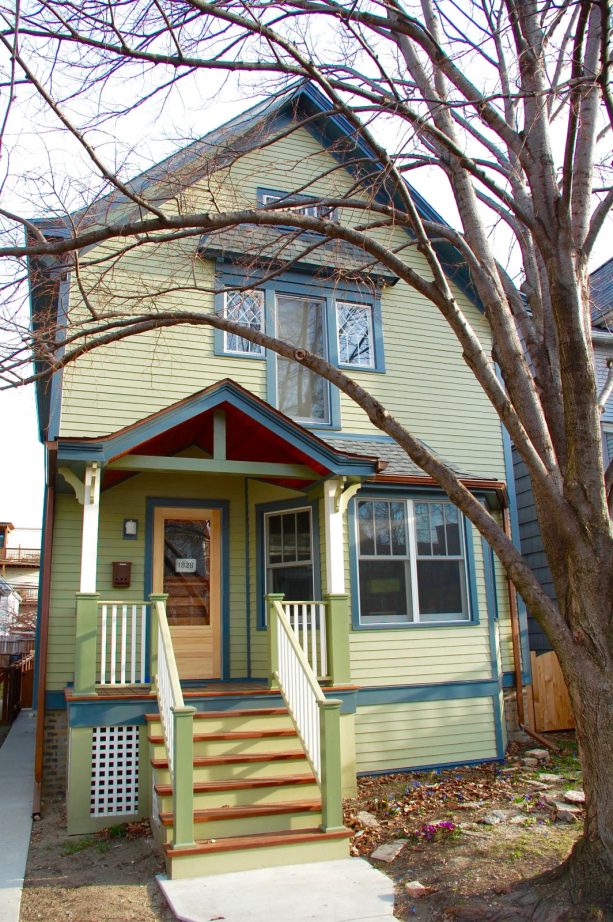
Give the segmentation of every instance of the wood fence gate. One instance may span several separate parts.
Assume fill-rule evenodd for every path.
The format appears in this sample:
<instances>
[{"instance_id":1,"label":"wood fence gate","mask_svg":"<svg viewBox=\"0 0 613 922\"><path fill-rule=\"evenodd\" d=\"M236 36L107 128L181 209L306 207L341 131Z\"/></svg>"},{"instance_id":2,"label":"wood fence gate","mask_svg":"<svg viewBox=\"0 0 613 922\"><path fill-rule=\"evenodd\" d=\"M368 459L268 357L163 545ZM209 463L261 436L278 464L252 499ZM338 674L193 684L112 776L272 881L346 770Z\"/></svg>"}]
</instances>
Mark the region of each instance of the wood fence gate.
<instances>
[{"instance_id":1,"label":"wood fence gate","mask_svg":"<svg viewBox=\"0 0 613 922\"><path fill-rule=\"evenodd\" d=\"M550 652L539 655L531 652L532 685L527 687L531 728L538 732L555 731L573 729L575 725L568 691L555 652Z\"/></svg>"}]
</instances>

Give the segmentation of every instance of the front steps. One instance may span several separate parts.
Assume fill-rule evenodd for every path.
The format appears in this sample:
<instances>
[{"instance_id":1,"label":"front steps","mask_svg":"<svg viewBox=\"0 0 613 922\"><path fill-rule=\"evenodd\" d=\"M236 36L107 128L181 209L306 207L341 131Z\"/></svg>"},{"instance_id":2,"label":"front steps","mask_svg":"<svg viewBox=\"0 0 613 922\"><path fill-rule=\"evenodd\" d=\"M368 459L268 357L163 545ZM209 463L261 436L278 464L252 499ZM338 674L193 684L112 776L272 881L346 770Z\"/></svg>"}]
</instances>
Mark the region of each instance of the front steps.
<instances>
[{"instance_id":1,"label":"front steps","mask_svg":"<svg viewBox=\"0 0 613 922\"><path fill-rule=\"evenodd\" d=\"M348 857L349 831L343 828L323 833L320 790L286 709L276 707L247 710L199 712L194 717L193 845L172 848L174 821L172 795L166 750L158 717L149 717L149 742L154 781L153 825L165 852L168 876L174 879Z\"/></svg>"}]
</instances>

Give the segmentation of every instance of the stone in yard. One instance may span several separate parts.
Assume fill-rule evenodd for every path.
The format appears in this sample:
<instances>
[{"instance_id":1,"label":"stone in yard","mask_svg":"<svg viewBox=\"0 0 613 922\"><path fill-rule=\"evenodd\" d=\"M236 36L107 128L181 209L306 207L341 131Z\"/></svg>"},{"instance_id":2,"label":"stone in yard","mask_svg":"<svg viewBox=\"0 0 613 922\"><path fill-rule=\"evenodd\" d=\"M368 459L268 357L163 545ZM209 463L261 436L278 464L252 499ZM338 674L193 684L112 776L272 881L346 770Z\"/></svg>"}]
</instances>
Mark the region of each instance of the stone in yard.
<instances>
[{"instance_id":1,"label":"stone in yard","mask_svg":"<svg viewBox=\"0 0 613 922\"><path fill-rule=\"evenodd\" d=\"M583 791L575 790L569 790L564 793L564 801L570 804L576 804L581 805L585 804L585 795Z\"/></svg>"},{"instance_id":2,"label":"stone in yard","mask_svg":"<svg viewBox=\"0 0 613 922\"><path fill-rule=\"evenodd\" d=\"M524 782L526 785L538 791L546 791L550 789L550 785L544 783L536 780L525 779Z\"/></svg>"},{"instance_id":3,"label":"stone in yard","mask_svg":"<svg viewBox=\"0 0 613 922\"><path fill-rule=\"evenodd\" d=\"M508 821L512 825L524 825L531 822L531 817L526 816L522 815L518 815L513 817Z\"/></svg>"},{"instance_id":4,"label":"stone in yard","mask_svg":"<svg viewBox=\"0 0 613 922\"><path fill-rule=\"evenodd\" d=\"M523 766L530 768L538 768L539 762L536 758L528 757L524 757L522 761Z\"/></svg>"},{"instance_id":5,"label":"stone in yard","mask_svg":"<svg viewBox=\"0 0 613 922\"><path fill-rule=\"evenodd\" d=\"M573 823L577 822L579 818L577 814L579 813L578 808L570 806L571 805L560 803L555 803L556 811L556 822L565 823Z\"/></svg>"},{"instance_id":6,"label":"stone in yard","mask_svg":"<svg viewBox=\"0 0 613 922\"><path fill-rule=\"evenodd\" d=\"M416 899L420 898L427 895L428 889L418 881L412 881L405 884L405 888L409 896Z\"/></svg>"},{"instance_id":7,"label":"stone in yard","mask_svg":"<svg viewBox=\"0 0 613 922\"><path fill-rule=\"evenodd\" d=\"M361 825L366 828L374 828L372 829L380 828L380 824L376 817L372 814L367 811L361 811L357 814L356 818Z\"/></svg>"},{"instance_id":8,"label":"stone in yard","mask_svg":"<svg viewBox=\"0 0 613 922\"><path fill-rule=\"evenodd\" d=\"M395 840L383 844L376 848L371 854L371 858L390 863L396 859L407 843L405 839L402 840Z\"/></svg>"},{"instance_id":9,"label":"stone in yard","mask_svg":"<svg viewBox=\"0 0 613 922\"><path fill-rule=\"evenodd\" d=\"M532 758L537 760L537 762L550 762L550 754L548 750L542 749L532 749L525 752L525 757Z\"/></svg>"},{"instance_id":10,"label":"stone in yard","mask_svg":"<svg viewBox=\"0 0 613 922\"><path fill-rule=\"evenodd\" d=\"M539 779L544 782L554 783L558 783L564 780L562 775L550 773L539 773Z\"/></svg>"},{"instance_id":11,"label":"stone in yard","mask_svg":"<svg viewBox=\"0 0 613 922\"><path fill-rule=\"evenodd\" d=\"M457 805L459 809L477 809L483 805L483 801L466 801L468 802L460 803Z\"/></svg>"},{"instance_id":12,"label":"stone in yard","mask_svg":"<svg viewBox=\"0 0 613 922\"><path fill-rule=\"evenodd\" d=\"M517 810L492 810L481 818L480 822L487 825L497 825L502 822L507 821L512 817L518 815L519 811Z\"/></svg>"}]
</instances>

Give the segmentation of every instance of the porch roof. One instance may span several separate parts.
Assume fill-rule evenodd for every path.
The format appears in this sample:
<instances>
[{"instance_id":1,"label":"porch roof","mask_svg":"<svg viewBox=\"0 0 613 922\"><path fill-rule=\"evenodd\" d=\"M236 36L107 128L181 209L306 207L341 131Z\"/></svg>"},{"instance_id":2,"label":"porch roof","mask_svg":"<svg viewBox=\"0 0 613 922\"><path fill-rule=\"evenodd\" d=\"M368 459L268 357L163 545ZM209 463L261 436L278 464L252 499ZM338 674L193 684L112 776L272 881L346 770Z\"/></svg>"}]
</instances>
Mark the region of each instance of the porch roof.
<instances>
[{"instance_id":1,"label":"porch roof","mask_svg":"<svg viewBox=\"0 0 613 922\"><path fill-rule=\"evenodd\" d=\"M221 473L257 476L287 485L303 487L310 482L329 476L373 477L384 468L385 462L363 450L358 453L327 443L230 379L226 379L114 433L96 438L58 439L58 463L79 474L87 462L97 462L105 469L103 487L107 488L142 470ZM199 450L197 457L180 456L183 451L194 447Z\"/></svg>"}]
</instances>

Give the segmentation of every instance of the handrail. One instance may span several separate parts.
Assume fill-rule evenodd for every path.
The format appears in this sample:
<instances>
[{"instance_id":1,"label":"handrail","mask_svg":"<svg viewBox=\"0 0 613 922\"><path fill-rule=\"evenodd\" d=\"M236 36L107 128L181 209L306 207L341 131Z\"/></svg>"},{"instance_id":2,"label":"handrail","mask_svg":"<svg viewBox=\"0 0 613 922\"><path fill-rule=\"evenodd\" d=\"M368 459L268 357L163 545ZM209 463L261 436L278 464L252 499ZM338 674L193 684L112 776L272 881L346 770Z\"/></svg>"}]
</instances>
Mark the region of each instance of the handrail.
<instances>
[{"instance_id":1,"label":"handrail","mask_svg":"<svg viewBox=\"0 0 613 922\"><path fill-rule=\"evenodd\" d=\"M318 782L321 785L321 754L319 704L325 702L325 698L314 673L290 623L283 606L279 601L273 600L273 606L276 614L277 632L277 648L278 664L274 675L279 684L282 695L289 710Z\"/></svg>"},{"instance_id":2,"label":"handrail","mask_svg":"<svg viewBox=\"0 0 613 922\"><path fill-rule=\"evenodd\" d=\"M169 627L166 615L166 595L151 595L150 599L152 608L152 648L151 653L153 680L156 690L160 720L166 748L169 774L172 788L174 821L173 828L173 848L193 845L193 717L196 711L195 707L185 706Z\"/></svg>"},{"instance_id":3,"label":"handrail","mask_svg":"<svg viewBox=\"0 0 613 922\"><path fill-rule=\"evenodd\" d=\"M269 632L271 671L273 679L278 685L321 791L322 801L322 828L326 830L342 828L341 764L340 741L340 701L326 698L284 610L281 597L269 596Z\"/></svg>"}]
</instances>

